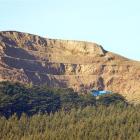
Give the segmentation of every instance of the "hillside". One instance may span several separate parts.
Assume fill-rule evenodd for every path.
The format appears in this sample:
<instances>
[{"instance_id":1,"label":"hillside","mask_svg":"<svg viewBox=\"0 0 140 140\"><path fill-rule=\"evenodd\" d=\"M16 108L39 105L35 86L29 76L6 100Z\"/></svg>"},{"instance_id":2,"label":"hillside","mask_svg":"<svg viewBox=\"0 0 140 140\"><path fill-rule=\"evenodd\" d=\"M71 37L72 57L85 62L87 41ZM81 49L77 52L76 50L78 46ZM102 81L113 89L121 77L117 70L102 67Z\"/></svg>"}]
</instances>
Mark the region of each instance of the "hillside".
<instances>
[{"instance_id":1,"label":"hillside","mask_svg":"<svg viewBox=\"0 0 140 140\"><path fill-rule=\"evenodd\" d=\"M35 35L25 33L10 31L6 31L4 32L0 32L0 81L4 81L6 80L13 81L17 81L23 83L31 83L35 85L39 85L46 84L50 87L72 88L76 91L83 93L88 93L92 88L109 90L115 92L119 93L126 97L127 100L135 103L140 102L140 62L130 60L126 58L111 52L104 50L102 46L95 43L86 42L82 41L72 41L51 39L45 38Z\"/></svg>"}]
</instances>

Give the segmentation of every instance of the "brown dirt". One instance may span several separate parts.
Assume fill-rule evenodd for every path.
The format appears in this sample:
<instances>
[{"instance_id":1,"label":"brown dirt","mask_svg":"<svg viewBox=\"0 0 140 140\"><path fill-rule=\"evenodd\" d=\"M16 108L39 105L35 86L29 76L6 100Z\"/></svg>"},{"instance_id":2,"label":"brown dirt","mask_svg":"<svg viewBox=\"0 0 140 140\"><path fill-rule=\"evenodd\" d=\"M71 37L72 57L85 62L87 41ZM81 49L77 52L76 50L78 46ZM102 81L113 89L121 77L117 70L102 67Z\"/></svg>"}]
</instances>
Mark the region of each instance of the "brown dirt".
<instances>
[{"instance_id":1,"label":"brown dirt","mask_svg":"<svg viewBox=\"0 0 140 140\"><path fill-rule=\"evenodd\" d=\"M24 83L30 83L39 85L42 84L46 84L52 87L60 87L65 88L70 87L77 91L84 92L84 93L88 92L93 88L109 90L115 92L119 93L126 97L127 100L136 103L140 102L140 62L130 60L126 58L103 49L102 46L95 43L86 42L82 41L72 41L51 39L43 38L38 36L25 33L10 31L5 32L0 32L0 80L3 81L3 80L18 81Z\"/></svg>"}]
</instances>

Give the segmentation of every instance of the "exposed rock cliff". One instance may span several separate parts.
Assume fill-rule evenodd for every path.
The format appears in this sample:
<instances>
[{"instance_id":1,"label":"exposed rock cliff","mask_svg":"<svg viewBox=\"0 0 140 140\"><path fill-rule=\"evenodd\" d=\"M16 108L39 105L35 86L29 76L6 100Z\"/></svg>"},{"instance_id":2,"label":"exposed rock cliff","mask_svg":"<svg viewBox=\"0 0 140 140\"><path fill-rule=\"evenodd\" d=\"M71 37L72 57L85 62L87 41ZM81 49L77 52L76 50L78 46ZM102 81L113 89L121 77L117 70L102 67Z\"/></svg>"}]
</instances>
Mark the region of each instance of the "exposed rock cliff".
<instances>
[{"instance_id":1,"label":"exposed rock cliff","mask_svg":"<svg viewBox=\"0 0 140 140\"><path fill-rule=\"evenodd\" d=\"M42 84L46 84L53 87L63 87L61 88L70 87L74 89L74 90L86 93L91 89L94 88L109 90L114 92L118 92L125 96L130 101L136 102L140 101L140 62L133 61L113 53L106 51L99 45L95 43L86 42L80 41L68 41L51 39L43 38L38 36L25 33L9 31L10 32L0 32L0 81L4 80L17 81L25 83Z\"/></svg>"}]
</instances>

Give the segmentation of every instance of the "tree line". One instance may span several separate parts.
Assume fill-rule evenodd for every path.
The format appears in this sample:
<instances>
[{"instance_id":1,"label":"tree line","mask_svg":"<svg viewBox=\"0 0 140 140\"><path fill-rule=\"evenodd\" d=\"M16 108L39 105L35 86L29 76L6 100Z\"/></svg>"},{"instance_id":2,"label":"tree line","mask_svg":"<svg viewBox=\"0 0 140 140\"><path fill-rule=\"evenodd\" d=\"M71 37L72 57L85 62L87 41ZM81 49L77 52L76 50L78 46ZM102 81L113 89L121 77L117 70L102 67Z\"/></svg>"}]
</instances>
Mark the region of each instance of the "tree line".
<instances>
[{"instance_id":1,"label":"tree line","mask_svg":"<svg viewBox=\"0 0 140 140\"><path fill-rule=\"evenodd\" d=\"M118 94L112 94L100 96L98 100L93 96L89 94L87 95L80 95L71 89L50 88L44 85L42 86L32 86L24 85L17 83L5 82L1 82L0 85L0 139L3 140L67 140L140 140L140 105L132 105L126 102L125 98Z\"/></svg>"},{"instance_id":2,"label":"tree line","mask_svg":"<svg viewBox=\"0 0 140 140\"><path fill-rule=\"evenodd\" d=\"M1 82L0 85L0 114L6 117L8 117L15 113L19 116L23 113L24 113L30 116L39 113L53 113L62 109L66 110L67 111L71 110L73 108L83 108L87 106L94 106L105 105L107 106L113 104L122 104L126 105L127 103L124 98L120 95L118 94L114 94L100 97L99 100L96 100L95 97L89 94L87 95L80 95L76 92L75 92L71 89L51 88L48 87L44 85L42 86L33 86L23 85L19 83L12 83L7 81L5 82Z\"/></svg>"}]
</instances>

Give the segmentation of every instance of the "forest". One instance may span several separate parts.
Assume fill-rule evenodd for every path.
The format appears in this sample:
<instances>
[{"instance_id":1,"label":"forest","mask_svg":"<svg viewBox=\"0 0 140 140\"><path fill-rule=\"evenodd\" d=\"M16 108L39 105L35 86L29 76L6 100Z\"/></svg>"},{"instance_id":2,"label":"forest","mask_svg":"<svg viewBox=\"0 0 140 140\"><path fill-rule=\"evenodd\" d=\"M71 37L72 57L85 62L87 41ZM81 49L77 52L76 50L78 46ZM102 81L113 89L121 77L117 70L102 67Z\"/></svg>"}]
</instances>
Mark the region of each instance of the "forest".
<instances>
[{"instance_id":1,"label":"forest","mask_svg":"<svg viewBox=\"0 0 140 140\"><path fill-rule=\"evenodd\" d=\"M124 97L116 93L101 96L98 100L94 97L89 94L85 95L80 95L71 89L48 88L47 86L34 86L24 85L17 83L6 82L0 82L0 139L3 140L140 140L140 105L134 105L127 103Z\"/></svg>"}]
</instances>

